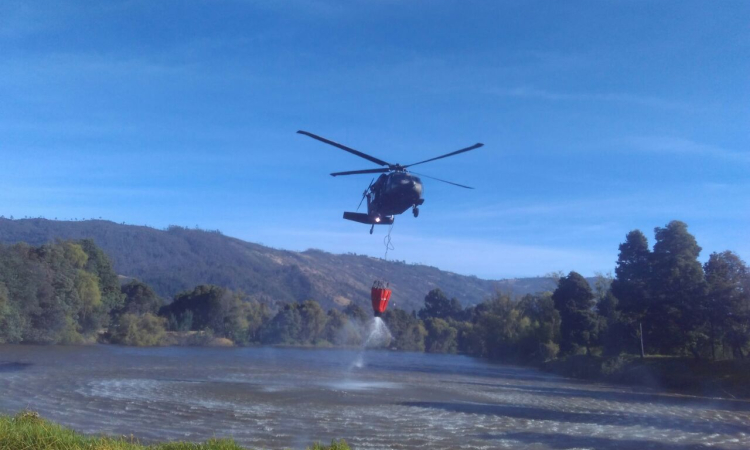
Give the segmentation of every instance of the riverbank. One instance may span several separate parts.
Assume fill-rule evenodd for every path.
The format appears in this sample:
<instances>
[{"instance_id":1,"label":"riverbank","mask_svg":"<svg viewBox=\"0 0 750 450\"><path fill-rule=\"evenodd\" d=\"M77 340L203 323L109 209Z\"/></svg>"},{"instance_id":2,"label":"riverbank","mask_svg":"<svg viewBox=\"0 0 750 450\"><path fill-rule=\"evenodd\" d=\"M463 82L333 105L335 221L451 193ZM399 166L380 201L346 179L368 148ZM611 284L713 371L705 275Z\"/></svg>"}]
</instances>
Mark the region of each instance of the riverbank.
<instances>
[{"instance_id":1,"label":"riverbank","mask_svg":"<svg viewBox=\"0 0 750 450\"><path fill-rule=\"evenodd\" d=\"M22 449L45 450L250 450L239 446L234 441L227 439L212 439L202 443L174 442L149 445L143 445L133 438L128 437L87 436L43 419L35 412L23 412L13 416L0 415L0 450L17 450ZM349 446L342 440L329 445L313 444L308 450L350 450Z\"/></svg>"},{"instance_id":2,"label":"riverbank","mask_svg":"<svg viewBox=\"0 0 750 450\"><path fill-rule=\"evenodd\" d=\"M750 399L750 360L724 360L720 361L698 360L691 358L652 356L642 358L632 355L607 358L592 356L577 355L571 357L555 359L541 364L540 368L544 371L572 378L621 384L642 386L676 392L706 396Z\"/></svg>"}]
</instances>

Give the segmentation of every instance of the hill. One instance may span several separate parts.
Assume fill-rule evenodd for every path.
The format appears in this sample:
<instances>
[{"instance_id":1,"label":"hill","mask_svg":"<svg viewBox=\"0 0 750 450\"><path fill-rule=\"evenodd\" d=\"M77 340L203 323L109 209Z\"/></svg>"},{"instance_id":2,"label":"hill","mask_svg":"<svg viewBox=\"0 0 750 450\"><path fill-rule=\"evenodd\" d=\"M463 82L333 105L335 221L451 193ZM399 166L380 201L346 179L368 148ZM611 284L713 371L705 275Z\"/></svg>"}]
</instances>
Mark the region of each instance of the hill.
<instances>
[{"instance_id":1,"label":"hill","mask_svg":"<svg viewBox=\"0 0 750 450\"><path fill-rule=\"evenodd\" d=\"M406 310L419 309L427 292L439 286L449 297L457 297L465 306L481 302L497 290L522 295L551 289L554 285L551 279L542 277L504 280L486 280L439 270L434 267L396 262L355 254L333 254L317 250L298 252L280 250L244 241L215 232L174 227L163 230L142 226L127 225L101 220L75 221L56 221L44 219L29 219L13 220L0 218L0 243L26 242L34 246L60 239L76 239L91 238L109 255L118 274L139 279L149 284L162 296L170 299L174 294L204 283L214 284L242 291L263 302L274 303L315 299L325 307L345 305L353 301L365 307L369 302L369 288L375 278L388 279L394 291L393 304Z\"/></svg>"}]
</instances>

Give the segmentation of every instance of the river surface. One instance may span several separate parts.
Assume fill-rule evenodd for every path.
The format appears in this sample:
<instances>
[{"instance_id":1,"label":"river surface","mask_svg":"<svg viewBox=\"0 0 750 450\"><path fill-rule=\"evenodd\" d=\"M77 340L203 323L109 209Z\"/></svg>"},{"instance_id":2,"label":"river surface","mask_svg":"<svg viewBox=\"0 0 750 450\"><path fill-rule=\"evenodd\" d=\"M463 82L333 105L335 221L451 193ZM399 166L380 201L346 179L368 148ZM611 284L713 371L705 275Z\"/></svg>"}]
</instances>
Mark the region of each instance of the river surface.
<instances>
[{"instance_id":1,"label":"river surface","mask_svg":"<svg viewBox=\"0 0 750 450\"><path fill-rule=\"evenodd\" d=\"M83 432L133 435L145 441L168 440L202 441L212 437L230 437L249 448L303 448L314 441L328 442L335 438L345 438L355 449L456 448L675 450L685 448L750 449L750 402L670 395L642 389L576 382L530 369L492 363L468 357L380 351L314 350L260 348L225 349L209 348L167 348L145 349L111 346L58 347L0 346L0 411L11 414L25 408L40 412L43 416Z\"/></svg>"}]
</instances>

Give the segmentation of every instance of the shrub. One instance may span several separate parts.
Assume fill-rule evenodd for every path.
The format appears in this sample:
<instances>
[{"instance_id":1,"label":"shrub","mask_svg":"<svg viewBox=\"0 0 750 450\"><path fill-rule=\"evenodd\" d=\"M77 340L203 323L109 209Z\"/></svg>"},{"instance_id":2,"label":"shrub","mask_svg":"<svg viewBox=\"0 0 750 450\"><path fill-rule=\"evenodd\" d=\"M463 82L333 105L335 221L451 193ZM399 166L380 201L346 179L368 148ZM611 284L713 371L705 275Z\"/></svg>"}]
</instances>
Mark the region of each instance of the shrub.
<instances>
[{"instance_id":1,"label":"shrub","mask_svg":"<svg viewBox=\"0 0 750 450\"><path fill-rule=\"evenodd\" d=\"M148 313L141 316L137 316L133 314L123 314L120 318L111 336L112 343L135 346L156 346L164 344L166 335L165 326L166 320Z\"/></svg>"}]
</instances>

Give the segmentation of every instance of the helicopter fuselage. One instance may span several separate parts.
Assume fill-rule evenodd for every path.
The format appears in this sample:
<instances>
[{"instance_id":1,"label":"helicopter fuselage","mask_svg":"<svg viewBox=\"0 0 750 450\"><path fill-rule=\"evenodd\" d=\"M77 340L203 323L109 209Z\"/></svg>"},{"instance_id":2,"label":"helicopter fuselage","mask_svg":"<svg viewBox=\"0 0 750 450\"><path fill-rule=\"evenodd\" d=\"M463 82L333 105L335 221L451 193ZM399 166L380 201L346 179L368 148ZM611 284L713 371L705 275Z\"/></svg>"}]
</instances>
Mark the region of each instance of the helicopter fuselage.
<instances>
[{"instance_id":1,"label":"helicopter fuselage","mask_svg":"<svg viewBox=\"0 0 750 450\"><path fill-rule=\"evenodd\" d=\"M423 186L420 178L405 171L400 171L381 175L375 183L371 186L368 201L368 215L372 217L380 216L385 217L401 214L408 209L421 205L424 201L422 197L423 191Z\"/></svg>"}]
</instances>

